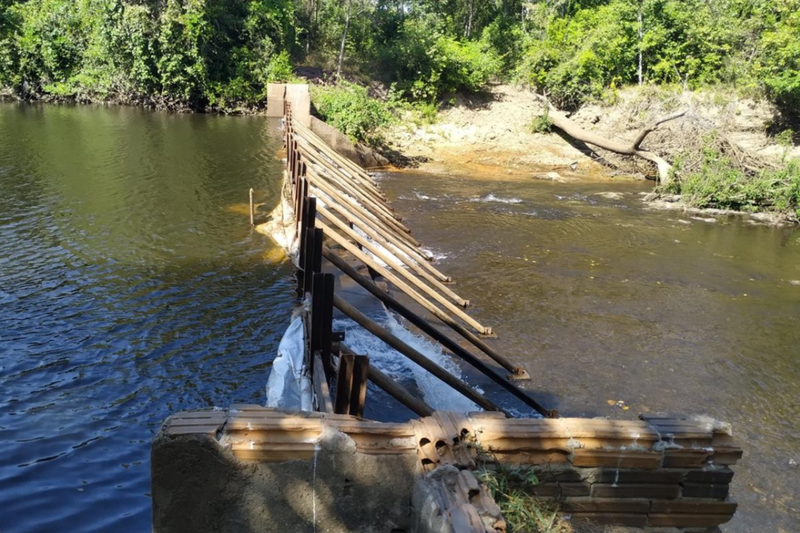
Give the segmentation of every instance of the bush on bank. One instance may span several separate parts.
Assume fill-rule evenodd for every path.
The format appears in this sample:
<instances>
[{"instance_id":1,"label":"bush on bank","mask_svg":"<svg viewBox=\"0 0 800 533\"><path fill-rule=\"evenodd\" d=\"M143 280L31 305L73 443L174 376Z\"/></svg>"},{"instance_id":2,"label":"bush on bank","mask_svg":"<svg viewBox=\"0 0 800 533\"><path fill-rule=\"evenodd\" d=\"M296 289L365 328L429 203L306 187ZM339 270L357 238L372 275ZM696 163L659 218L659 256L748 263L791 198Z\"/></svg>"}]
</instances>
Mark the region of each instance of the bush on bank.
<instances>
[{"instance_id":1,"label":"bush on bank","mask_svg":"<svg viewBox=\"0 0 800 533\"><path fill-rule=\"evenodd\" d=\"M746 173L729 158L712 149L705 149L700 167L687 172L682 172L682 162L678 161L673 170L673 176L669 183L660 189L665 192L680 194L684 202L693 207L728 209L747 212L773 212L800 219L800 161L790 161L781 168L775 169L766 169L756 173Z\"/></svg>"},{"instance_id":2,"label":"bush on bank","mask_svg":"<svg viewBox=\"0 0 800 533\"><path fill-rule=\"evenodd\" d=\"M390 124L394 118L390 110L383 102L369 97L367 89L351 83L342 82L338 85L329 87L321 86L312 86L312 101L317 112L324 121L350 137L353 142L364 142L370 145L374 145L380 143L379 129Z\"/></svg>"},{"instance_id":3,"label":"bush on bank","mask_svg":"<svg viewBox=\"0 0 800 533\"><path fill-rule=\"evenodd\" d=\"M0 0L0 83L14 88L20 95L30 97L73 97L79 99L116 99L128 101L149 101L177 108L230 110L240 106L257 106L264 101L267 81L284 81L292 75L286 45L293 42L293 5L291 0L277 0L273 2L220 0L166 0L162 2L129 2L121 0L31 0L26 2Z\"/></svg>"}]
</instances>

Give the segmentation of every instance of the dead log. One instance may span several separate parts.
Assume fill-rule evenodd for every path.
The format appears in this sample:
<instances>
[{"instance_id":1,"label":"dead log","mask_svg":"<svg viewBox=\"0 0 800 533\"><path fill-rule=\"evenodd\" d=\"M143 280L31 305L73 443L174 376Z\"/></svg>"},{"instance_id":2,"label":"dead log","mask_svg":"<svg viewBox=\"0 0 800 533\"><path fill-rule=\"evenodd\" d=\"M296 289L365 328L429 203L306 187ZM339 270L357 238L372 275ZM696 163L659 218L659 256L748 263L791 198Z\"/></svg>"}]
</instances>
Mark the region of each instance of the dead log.
<instances>
[{"instance_id":1,"label":"dead log","mask_svg":"<svg viewBox=\"0 0 800 533\"><path fill-rule=\"evenodd\" d=\"M571 137L577 140L618 154L639 157L655 164L657 168L659 181L666 183L669 179L671 164L659 155L647 150L642 149L641 146L647 136L664 123L684 117L688 111L683 111L658 120L647 126L640 131L632 142L622 142L608 139L593 132L583 129L555 108L547 101L542 99L547 111L547 117L553 125Z\"/></svg>"}]
</instances>

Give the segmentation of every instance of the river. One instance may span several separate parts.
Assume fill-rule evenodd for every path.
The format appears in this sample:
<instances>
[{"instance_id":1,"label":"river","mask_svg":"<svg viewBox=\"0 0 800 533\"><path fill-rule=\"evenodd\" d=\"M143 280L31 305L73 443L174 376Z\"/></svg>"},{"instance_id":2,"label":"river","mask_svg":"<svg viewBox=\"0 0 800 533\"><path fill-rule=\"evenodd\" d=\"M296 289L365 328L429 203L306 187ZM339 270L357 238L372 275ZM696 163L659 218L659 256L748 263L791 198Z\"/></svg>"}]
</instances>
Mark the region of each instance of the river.
<instances>
[{"instance_id":1,"label":"river","mask_svg":"<svg viewBox=\"0 0 800 533\"><path fill-rule=\"evenodd\" d=\"M121 107L0 106L0 439L0 532L140 532L151 530L149 444L164 418L175 411L241 402L264 403L267 369L293 307L291 269L287 264L270 264L270 240L250 229L246 205L250 186L265 203L276 202L281 168L274 157L280 141L265 136L271 125L263 119L161 114Z\"/></svg>"},{"instance_id":2,"label":"river","mask_svg":"<svg viewBox=\"0 0 800 533\"><path fill-rule=\"evenodd\" d=\"M175 411L241 402L262 403L269 365L293 307L291 269L267 238L247 227L247 190L253 186L265 212L277 201L280 173L276 124L260 118L172 115L120 107L33 106L0 104L0 509L0 530L4 533L51 531L145 531L150 529L149 444L163 419ZM737 220L709 222L681 214L643 210L639 197L651 186L627 181L559 184L529 180L472 179L390 172L379 176L383 186L418 238L442 256L441 269L456 278L458 292L476 303L471 312L497 332L496 347L526 368L534 378L526 385L548 406L572 416L634 417L640 412L702 413L730 422L746 453L734 479L734 495L742 505L725 532L800 531L800 480L797 418L800 413L800 231L749 225ZM382 410L368 403L373 415L391 418L403 415Z\"/></svg>"},{"instance_id":3,"label":"river","mask_svg":"<svg viewBox=\"0 0 800 533\"><path fill-rule=\"evenodd\" d=\"M420 240L441 256L441 269L458 280L457 290L475 304L470 313L497 332L496 348L527 369L533 379L526 385L547 407L556 408L565 416L633 418L643 411L708 415L732 424L734 435L745 448L745 457L735 469L733 497L741 503L734 520L722 529L727 533L800 531L800 334L800 230L757 226L735 218L720 220L645 209L641 200L653 184L618 180L565 183L495 177L465 178L394 172L381 177L381 186Z\"/></svg>"}]
</instances>

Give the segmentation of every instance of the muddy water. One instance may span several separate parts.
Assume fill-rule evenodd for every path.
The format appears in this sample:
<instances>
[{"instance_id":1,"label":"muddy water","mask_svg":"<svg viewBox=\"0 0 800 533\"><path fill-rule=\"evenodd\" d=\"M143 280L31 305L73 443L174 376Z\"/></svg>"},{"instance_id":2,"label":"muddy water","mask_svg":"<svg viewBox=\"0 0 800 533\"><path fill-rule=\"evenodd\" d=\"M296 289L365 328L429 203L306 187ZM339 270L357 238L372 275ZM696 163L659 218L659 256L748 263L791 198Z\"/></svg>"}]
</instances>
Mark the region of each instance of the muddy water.
<instances>
[{"instance_id":1,"label":"muddy water","mask_svg":"<svg viewBox=\"0 0 800 533\"><path fill-rule=\"evenodd\" d=\"M739 220L703 221L684 214L644 210L640 198L650 184L626 182L562 184L530 180L500 181L406 174L385 174L381 183L422 242L444 256L441 269L457 278L459 293L475 302L474 314L498 333L497 346L531 372L530 387L547 406L557 408L565 415L631 418L642 412L702 413L732 423L735 436L745 445L745 458L736 469L733 494L741 506L734 520L723 529L727 532L800 531L800 329L800 230L753 226Z\"/></svg>"},{"instance_id":2,"label":"muddy water","mask_svg":"<svg viewBox=\"0 0 800 533\"><path fill-rule=\"evenodd\" d=\"M273 250L267 238L250 230L246 203L250 186L270 209L276 203L282 167L274 158L280 140L266 136L276 125L262 119L167 115L123 108L67 107L0 105L0 532L141 532L151 530L149 453L151 440L164 418L175 411L241 402L263 403L268 368L293 306L290 265L269 263Z\"/></svg>"}]
</instances>

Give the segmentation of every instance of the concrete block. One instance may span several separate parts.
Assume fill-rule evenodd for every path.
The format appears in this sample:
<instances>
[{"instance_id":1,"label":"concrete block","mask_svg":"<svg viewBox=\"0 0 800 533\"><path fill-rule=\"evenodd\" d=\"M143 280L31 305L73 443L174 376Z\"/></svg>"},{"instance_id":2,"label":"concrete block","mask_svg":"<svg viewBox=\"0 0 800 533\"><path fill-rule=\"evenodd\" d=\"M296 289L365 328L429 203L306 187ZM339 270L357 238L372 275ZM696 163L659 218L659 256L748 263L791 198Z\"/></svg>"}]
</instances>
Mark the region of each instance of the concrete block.
<instances>
[{"instance_id":1,"label":"concrete block","mask_svg":"<svg viewBox=\"0 0 800 533\"><path fill-rule=\"evenodd\" d=\"M236 457L230 447L209 434L171 435L161 431L152 444L153 533L205 532L210 533L237 533L275 531L312 531L316 525L329 533L365 532L386 533L394 529L409 530L411 522L411 498L416 466L416 454L373 455L358 453L354 442L344 433L327 430L318 442L316 451L311 459L264 463L243 461Z\"/></svg>"}]
</instances>

